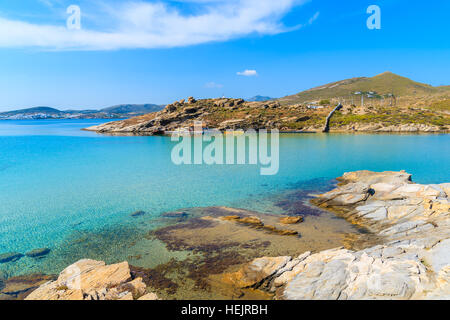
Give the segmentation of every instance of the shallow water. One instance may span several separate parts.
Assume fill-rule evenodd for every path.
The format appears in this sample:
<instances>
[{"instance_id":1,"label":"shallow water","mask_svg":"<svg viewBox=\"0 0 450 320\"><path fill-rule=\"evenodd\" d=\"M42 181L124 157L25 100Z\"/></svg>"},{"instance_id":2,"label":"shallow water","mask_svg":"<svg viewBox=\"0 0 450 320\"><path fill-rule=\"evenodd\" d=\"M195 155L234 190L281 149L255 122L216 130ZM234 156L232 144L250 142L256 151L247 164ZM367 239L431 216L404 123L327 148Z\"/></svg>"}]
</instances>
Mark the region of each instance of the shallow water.
<instances>
[{"instance_id":1,"label":"shallow water","mask_svg":"<svg viewBox=\"0 0 450 320\"><path fill-rule=\"evenodd\" d=\"M171 150L174 145L168 137L128 137L104 136L79 129L104 122L100 120L27 120L23 121L0 121L0 253L16 251L23 253L36 248L48 247L53 250L45 259L37 260L25 257L16 262L0 264L0 269L10 274L17 274L42 271L57 273L69 263L82 257L99 258L112 262L126 258L127 248L142 239L141 234L166 222L159 218L162 213L182 208L216 206L227 206L278 214L287 213L276 205L277 197L290 190L315 190L329 187L331 180L345 172L364 169L378 171L403 169L413 174L413 180L422 183L438 183L450 181L450 135L420 135L282 134L280 141L280 172L274 176L260 176L258 166L241 165L211 166L202 165L176 166L171 161ZM134 218L129 215L136 210L145 210L146 215Z\"/></svg>"}]
</instances>

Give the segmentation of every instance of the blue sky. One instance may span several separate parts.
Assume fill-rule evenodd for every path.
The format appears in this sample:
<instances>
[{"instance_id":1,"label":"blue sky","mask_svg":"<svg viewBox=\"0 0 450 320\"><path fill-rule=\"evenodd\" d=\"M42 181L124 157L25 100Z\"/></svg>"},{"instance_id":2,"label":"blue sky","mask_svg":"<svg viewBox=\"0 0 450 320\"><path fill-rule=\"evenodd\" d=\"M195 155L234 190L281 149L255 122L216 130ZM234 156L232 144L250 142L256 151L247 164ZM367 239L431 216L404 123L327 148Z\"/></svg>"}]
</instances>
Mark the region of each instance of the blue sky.
<instances>
[{"instance_id":1,"label":"blue sky","mask_svg":"<svg viewBox=\"0 0 450 320\"><path fill-rule=\"evenodd\" d=\"M95 0L22 0L18 1L1 1L0 9L0 111L43 105L64 109L99 108L124 103L169 103L192 95L198 98L226 96L231 97L250 97L258 94L279 97L294 93L326 83L356 76L372 76L388 70L421 82L437 85L450 85L450 21L450 0L415 1L399 0L370 1L360 0L333 1L329 0L193 0L161 1ZM67 7L74 4L81 8L81 30L66 30ZM374 4L381 8L381 30L369 30L366 26L368 6Z\"/></svg>"}]
</instances>

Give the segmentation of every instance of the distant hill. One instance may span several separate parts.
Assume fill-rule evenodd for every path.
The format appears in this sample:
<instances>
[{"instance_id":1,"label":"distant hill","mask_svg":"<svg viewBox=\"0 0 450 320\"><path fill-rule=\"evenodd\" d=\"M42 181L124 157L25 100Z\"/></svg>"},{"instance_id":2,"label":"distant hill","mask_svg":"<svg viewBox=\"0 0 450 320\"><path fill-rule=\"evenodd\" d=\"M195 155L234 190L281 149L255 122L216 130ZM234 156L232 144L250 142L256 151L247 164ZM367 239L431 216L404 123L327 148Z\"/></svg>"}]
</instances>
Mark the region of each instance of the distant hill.
<instances>
[{"instance_id":1,"label":"distant hill","mask_svg":"<svg viewBox=\"0 0 450 320\"><path fill-rule=\"evenodd\" d=\"M147 113L156 112L161 110L165 107L163 105L149 104L121 104L123 105L118 105L106 108L99 110L102 112L121 114L133 113L138 114L145 114Z\"/></svg>"},{"instance_id":2,"label":"distant hill","mask_svg":"<svg viewBox=\"0 0 450 320\"><path fill-rule=\"evenodd\" d=\"M279 99L280 103L285 104L291 104L308 102L341 97L348 97L356 93L372 93L378 96L385 96L393 93L396 97L405 96L423 96L450 90L448 86L434 87L430 85L417 82L390 72L385 72L373 77L361 77L348 79L335 82L310 89L291 96L284 97Z\"/></svg>"},{"instance_id":3,"label":"distant hill","mask_svg":"<svg viewBox=\"0 0 450 320\"><path fill-rule=\"evenodd\" d=\"M40 107L36 107L11 111L0 113L0 115L5 116L13 116L19 114L27 115L36 114L43 113L41 114L58 115L63 114L65 113L61 111L53 108L41 106Z\"/></svg>"},{"instance_id":4,"label":"distant hill","mask_svg":"<svg viewBox=\"0 0 450 320\"><path fill-rule=\"evenodd\" d=\"M256 96L246 99L247 101L252 102L261 102L273 100L275 99L267 96L256 95Z\"/></svg>"},{"instance_id":5,"label":"distant hill","mask_svg":"<svg viewBox=\"0 0 450 320\"><path fill-rule=\"evenodd\" d=\"M162 110L164 107L163 105L147 104L123 104L101 109L102 110L67 110L63 111L53 108L43 106L31 108L9 111L0 113L0 119L68 119L72 118L76 119L91 118L128 118Z\"/></svg>"}]
</instances>

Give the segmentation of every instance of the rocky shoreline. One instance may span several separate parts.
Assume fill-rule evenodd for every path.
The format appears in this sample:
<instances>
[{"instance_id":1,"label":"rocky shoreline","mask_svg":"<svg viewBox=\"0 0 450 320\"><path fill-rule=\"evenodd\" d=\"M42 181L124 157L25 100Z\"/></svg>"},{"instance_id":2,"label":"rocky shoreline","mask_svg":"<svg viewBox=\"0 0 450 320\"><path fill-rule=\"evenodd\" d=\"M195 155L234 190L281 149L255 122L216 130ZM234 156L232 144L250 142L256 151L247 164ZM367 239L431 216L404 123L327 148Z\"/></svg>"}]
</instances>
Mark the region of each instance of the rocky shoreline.
<instances>
[{"instance_id":1,"label":"rocky shoreline","mask_svg":"<svg viewBox=\"0 0 450 320\"><path fill-rule=\"evenodd\" d=\"M359 250L346 249L342 247L316 252L306 251L297 256L262 257L245 264L235 271L219 275L220 281L236 289L261 291L277 299L297 300L302 299L450 299L450 183L435 185L414 184L411 180L411 175L405 172L381 172L359 171L347 173L336 179L340 182L335 189L315 197L312 203L369 230L380 238L379 244ZM141 273L134 272L127 262L108 266L102 261L82 260L62 271L56 281L47 282L31 293L26 299L105 299L109 300L140 299L158 299L141 279ZM240 225L242 218L228 216L221 220L231 220ZM74 279L78 279L78 287L73 287ZM251 220L253 224L261 225L260 221Z\"/></svg>"},{"instance_id":2,"label":"rocky shoreline","mask_svg":"<svg viewBox=\"0 0 450 320\"><path fill-rule=\"evenodd\" d=\"M193 131L194 122L202 122L204 129L216 129L222 131L228 130L269 129L277 129L284 133L293 132L322 132L328 115L333 108L329 106L314 110L306 105L281 105L279 101L249 102L242 99L211 99L197 100L191 97L186 100L181 100L168 105L161 111L124 120L111 122L83 129L104 134L123 135L166 135L173 132L186 131ZM420 133L442 133L450 131L450 122L446 120L443 125L437 125L432 122L430 117L426 117L422 114L416 114L417 118L407 119L408 115L401 112L390 117L383 122L377 118L378 113L371 113L373 120L360 122L351 120L354 112L349 106L343 108L342 115L351 123L342 125L338 120L335 124L331 119L330 132L361 132ZM368 109L362 112L373 112ZM449 118L445 114L445 119Z\"/></svg>"},{"instance_id":3,"label":"rocky shoreline","mask_svg":"<svg viewBox=\"0 0 450 320\"><path fill-rule=\"evenodd\" d=\"M306 252L296 257L267 257L256 259L235 273L224 275L225 279L240 287L254 287L275 293L276 298L293 300L302 299L450 299L450 184L430 185L415 184L411 182L411 175L404 172L386 172L378 173L366 171L345 173L340 179L340 185L336 189L316 197L312 202L355 223L363 225L384 238L383 244L356 251L337 248L316 253Z\"/></svg>"}]
</instances>

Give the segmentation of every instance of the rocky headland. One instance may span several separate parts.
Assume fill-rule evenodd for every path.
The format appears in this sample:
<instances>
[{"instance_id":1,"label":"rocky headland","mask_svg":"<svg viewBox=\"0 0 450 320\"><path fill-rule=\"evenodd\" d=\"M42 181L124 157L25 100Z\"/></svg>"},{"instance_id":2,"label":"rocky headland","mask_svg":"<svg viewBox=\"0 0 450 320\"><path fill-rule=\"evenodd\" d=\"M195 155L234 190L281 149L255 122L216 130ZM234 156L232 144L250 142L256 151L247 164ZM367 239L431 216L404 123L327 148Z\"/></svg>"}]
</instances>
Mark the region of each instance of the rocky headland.
<instances>
[{"instance_id":1,"label":"rocky headland","mask_svg":"<svg viewBox=\"0 0 450 320\"><path fill-rule=\"evenodd\" d=\"M313 253L308 251L296 256L267 257L259 258L247 264L235 273L224 274L224 280L232 283L238 287L252 287L275 293L276 299L450 299L450 184L430 185L414 184L411 180L411 175L405 172L381 172L358 171L345 174L337 180L340 182L336 189L316 197L313 203L357 224L363 225L383 238L383 243L357 251L339 248Z\"/></svg>"},{"instance_id":2,"label":"rocky headland","mask_svg":"<svg viewBox=\"0 0 450 320\"><path fill-rule=\"evenodd\" d=\"M119 121L111 122L87 128L86 130L105 134L126 135L162 135L182 131L192 131L196 122L202 122L203 129L233 130L264 129L277 129L283 132L322 132L328 116L335 106L329 105L318 107L302 104L285 105L276 100L261 102L251 102L240 99L209 99L197 100L191 97L186 100L180 100L166 106L162 111L151 113L141 116ZM450 118L447 112L424 110L420 109L414 110L392 109L344 105L342 109L334 114L329 123L329 132L393 132L397 133L426 132L448 132L450 128Z\"/></svg>"}]
</instances>

